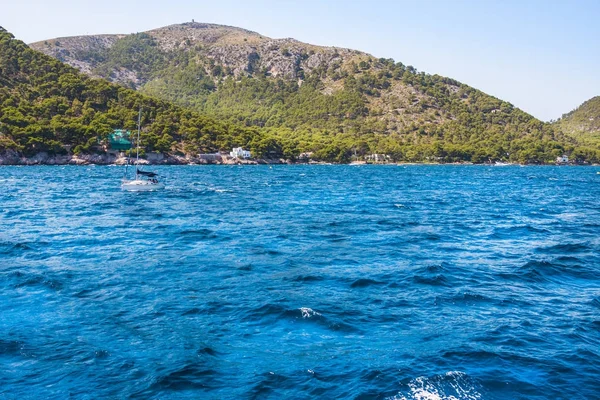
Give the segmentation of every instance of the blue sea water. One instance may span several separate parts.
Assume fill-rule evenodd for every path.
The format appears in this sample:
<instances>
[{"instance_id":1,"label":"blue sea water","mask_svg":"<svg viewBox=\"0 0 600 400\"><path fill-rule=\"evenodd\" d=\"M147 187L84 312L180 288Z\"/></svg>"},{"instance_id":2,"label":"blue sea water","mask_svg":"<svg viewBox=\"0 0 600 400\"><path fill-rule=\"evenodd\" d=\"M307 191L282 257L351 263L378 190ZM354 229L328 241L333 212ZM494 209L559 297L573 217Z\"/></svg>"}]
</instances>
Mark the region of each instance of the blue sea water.
<instances>
[{"instance_id":1,"label":"blue sea water","mask_svg":"<svg viewBox=\"0 0 600 400\"><path fill-rule=\"evenodd\" d=\"M600 178L595 168L559 167L416 166L169 166L154 168L168 179L165 192L130 193L119 190L121 167L68 167L0 167L0 399L132 398L271 399L340 398L363 399L600 399Z\"/></svg>"}]
</instances>

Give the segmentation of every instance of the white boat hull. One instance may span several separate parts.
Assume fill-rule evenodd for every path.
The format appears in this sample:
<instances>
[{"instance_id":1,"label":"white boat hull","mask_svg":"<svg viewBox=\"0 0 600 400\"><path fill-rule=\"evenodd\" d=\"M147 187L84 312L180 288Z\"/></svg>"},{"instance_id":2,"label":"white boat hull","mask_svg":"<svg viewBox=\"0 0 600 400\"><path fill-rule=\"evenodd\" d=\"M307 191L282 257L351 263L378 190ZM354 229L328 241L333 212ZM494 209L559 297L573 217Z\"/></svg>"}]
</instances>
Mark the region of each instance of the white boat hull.
<instances>
[{"instance_id":1,"label":"white boat hull","mask_svg":"<svg viewBox=\"0 0 600 400\"><path fill-rule=\"evenodd\" d=\"M121 185L121 189L127 191L153 191L160 190L164 189L165 185L161 182L156 183L145 180L141 180L131 180L123 181Z\"/></svg>"}]
</instances>

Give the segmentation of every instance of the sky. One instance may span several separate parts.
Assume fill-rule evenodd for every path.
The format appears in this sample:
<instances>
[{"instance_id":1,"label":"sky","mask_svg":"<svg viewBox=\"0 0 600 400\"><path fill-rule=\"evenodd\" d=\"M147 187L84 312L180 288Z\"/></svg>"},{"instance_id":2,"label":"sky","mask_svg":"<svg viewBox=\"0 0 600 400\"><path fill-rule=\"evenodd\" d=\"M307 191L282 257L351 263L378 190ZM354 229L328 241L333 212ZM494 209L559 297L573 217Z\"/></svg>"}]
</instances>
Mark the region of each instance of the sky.
<instances>
[{"instance_id":1,"label":"sky","mask_svg":"<svg viewBox=\"0 0 600 400\"><path fill-rule=\"evenodd\" d=\"M600 0L503 0L370 0L246 0L142 0L0 0L0 25L27 43L58 37L106 33L134 33L192 20L236 26L252 30L272 38L294 38L307 43L357 49L379 57L390 58L429 73L451 77L513 104L540 119L546 121L558 118L592 97L600 95Z\"/></svg>"}]
</instances>

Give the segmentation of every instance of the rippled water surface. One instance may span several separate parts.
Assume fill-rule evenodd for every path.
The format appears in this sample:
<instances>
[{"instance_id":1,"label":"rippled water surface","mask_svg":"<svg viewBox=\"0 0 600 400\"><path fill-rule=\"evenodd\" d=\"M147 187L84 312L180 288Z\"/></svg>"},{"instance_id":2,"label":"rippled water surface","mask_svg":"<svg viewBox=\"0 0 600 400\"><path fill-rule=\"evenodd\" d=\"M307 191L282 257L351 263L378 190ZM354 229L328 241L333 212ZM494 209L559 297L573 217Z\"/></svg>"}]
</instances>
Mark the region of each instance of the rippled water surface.
<instances>
[{"instance_id":1,"label":"rippled water surface","mask_svg":"<svg viewBox=\"0 0 600 400\"><path fill-rule=\"evenodd\" d=\"M0 399L49 398L188 398L221 399L255 398L466 399L591 399L600 397L600 176L593 167L375 166L182 166L155 168L168 179L166 191L153 193L129 193L120 191L120 167L0 167Z\"/></svg>"}]
</instances>

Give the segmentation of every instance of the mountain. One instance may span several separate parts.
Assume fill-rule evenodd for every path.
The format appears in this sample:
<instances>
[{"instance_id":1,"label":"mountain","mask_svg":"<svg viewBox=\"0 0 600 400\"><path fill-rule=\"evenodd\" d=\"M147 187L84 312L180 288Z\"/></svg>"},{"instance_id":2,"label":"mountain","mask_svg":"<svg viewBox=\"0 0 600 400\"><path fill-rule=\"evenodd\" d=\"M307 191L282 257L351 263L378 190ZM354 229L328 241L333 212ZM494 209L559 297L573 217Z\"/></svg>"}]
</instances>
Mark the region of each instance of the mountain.
<instances>
[{"instance_id":1,"label":"mountain","mask_svg":"<svg viewBox=\"0 0 600 400\"><path fill-rule=\"evenodd\" d=\"M584 103L574 110L562 116L555 124L560 130L577 138L581 141L585 143L595 144L600 147L600 96L597 96Z\"/></svg>"},{"instance_id":2,"label":"mountain","mask_svg":"<svg viewBox=\"0 0 600 400\"><path fill-rule=\"evenodd\" d=\"M258 155L263 155L274 146L273 139L256 129L238 127L226 122L219 121L170 103L100 79L90 78L76 69L30 48L0 26L0 153L17 152L25 156L33 156L41 152L53 154L66 153L69 149L75 153L88 153L101 150L99 145L116 128L135 129L139 107L143 107L143 128L141 138L145 151L150 151L183 155L241 146L252 147Z\"/></svg>"},{"instance_id":3,"label":"mountain","mask_svg":"<svg viewBox=\"0 0 600 400\"><path fill-rule=\"evenodd\" d=\"M258 33L234 27L192 22L170 26L138 34L82 36L54 39L31 44L31 47L66 63L93 77L106 78L113 82L235 124L259 128L292 152L313 152L317 158L347 162L353 154L387 153L395 160L412 161L468 161L479 162L504 159L521 162L552 162L557 155L572 152L578 145L577 140L525 113L512 105L452 79L424 73L391 59L377 58L356 50L310 45L291 39L272 39ZM586 150L593 159L598 147Z\"/></svg>"}]
</instances>

